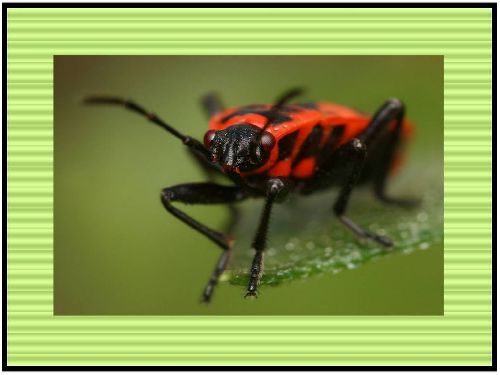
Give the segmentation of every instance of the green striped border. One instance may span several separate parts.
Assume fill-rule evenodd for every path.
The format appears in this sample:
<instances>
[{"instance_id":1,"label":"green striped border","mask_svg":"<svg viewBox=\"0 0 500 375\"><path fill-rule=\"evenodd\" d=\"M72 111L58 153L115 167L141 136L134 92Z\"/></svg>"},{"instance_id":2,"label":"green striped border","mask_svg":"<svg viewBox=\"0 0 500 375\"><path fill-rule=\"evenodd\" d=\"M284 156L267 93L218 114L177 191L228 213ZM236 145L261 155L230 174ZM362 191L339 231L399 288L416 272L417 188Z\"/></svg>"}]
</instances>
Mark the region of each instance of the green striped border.
<instances>
[{"instance_id":1,"label":"green striped border","mask_svg":"<svg viewBox=\"0 0 500 375\"><path fill-rule=\"evenodd\" d=\"M492 364L492 232L491 223L492 21L492 9L478 8L291 9L116 9L12 8L7 10L8 74L8 251L8 365L28 365L347 365L468 365L487 366ZM53 123L53 56L66 54L215 55L261 54L326 55L445 55L444 125L445 133L445 275L444 316L412 317L201 317L54 317L52 285L53 238Z\"/></svg>"}]
</instances>

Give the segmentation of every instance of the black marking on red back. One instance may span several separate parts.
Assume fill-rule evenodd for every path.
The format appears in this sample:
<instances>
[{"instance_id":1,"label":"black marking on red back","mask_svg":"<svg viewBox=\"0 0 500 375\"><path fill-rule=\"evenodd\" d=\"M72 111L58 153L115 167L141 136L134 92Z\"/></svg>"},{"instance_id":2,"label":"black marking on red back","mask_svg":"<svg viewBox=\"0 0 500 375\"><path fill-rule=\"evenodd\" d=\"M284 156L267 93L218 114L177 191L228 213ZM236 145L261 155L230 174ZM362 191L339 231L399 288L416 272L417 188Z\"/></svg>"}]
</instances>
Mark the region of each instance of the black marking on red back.
<instances>
[{"instance_id":1,"label":"black marking on red back","mask_svg":"<svg viewBox=\"0 0 500 375\"><path fill-rule=\"evenodd\" d=\"M278 143L279 156L278 157L279 160L283 160L287 158L291 155L296 140L299 133L299 131L297 130L283 137Z\"/></svg>"},{"instance_id":2,"label":"black marking on red back","mask_svg":"<svg viewBox=\"0 0 500 375\"><path fill-rule=\"evenodd\" d=\"M293 163L293 167L300 161L305 158L313 156L317 156L320 148L320 143L323 136L323 129L320 125L316 125L311 131L310 133L303 143Z\"/></svg>"},{"instance_id":3,"label":"black marking on red back","mask_svg":"<svg viewBox=\"0 0 500 375\"><path fill-rule=\"evenodd\" d=\"M334 153L340 141L345 130L345 124L340 124L342 125L337 125L333 127L329 135L318 156L318 164L321 165L328 162L331 157Z\"/></svg>"},{"instance_id":4,"label":"black marking on red back","mask_svg":"<svg viewBox=\"0 0 500 375\"><path fill-rule=\"evenodd\" d=\"M300 111L300 109L295 108L288 106L281 108L276 112L272 110L261 105L251 105L249 106L243 107L222 118L221 121L224 123L237 116L241 116L247 114L257 114L265 117L266 119L271 120L271 125L279 124L293 120L288 114L293 113Z\"/></svg>"}]
</instances>

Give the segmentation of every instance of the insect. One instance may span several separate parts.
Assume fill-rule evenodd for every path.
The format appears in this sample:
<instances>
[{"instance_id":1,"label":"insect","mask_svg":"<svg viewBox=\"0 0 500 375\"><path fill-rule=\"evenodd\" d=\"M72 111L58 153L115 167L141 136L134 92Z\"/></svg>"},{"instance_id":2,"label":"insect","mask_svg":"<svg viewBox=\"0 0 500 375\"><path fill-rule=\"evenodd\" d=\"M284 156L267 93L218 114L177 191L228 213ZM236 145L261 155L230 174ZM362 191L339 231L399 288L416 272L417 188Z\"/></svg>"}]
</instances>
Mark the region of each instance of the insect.
<instances>
[{"instance_id":1,"label":"insect","mask_svg":"<svg viewBox=\"0 0 500 375\"><path fill-rule=\"evenodd\" d=\"M217 94L211 93L202 98L203 105L210 118L209 127L202 142L180 132L156 115L135 102L117 97L93 96L86 98L86 104L111 105L121 106L144 117L165 130L182 142L206 172L209 182L181 184L165 188L161 192L161 201L166 210L220 247L222 252L202 293L202 301L209 302L220 277L227 266L232 247L231 224L225 233L212 229L175 207L174 202L190 204L228 204L233 224L239 214L235 204L248 198L265 198L259 223L252 244L254 255L249 274L245 297L257 297L258 287L263 270L263 260L272 207L292 192L305 195L329 188L336 185L340 187L339 195L333 206L333 211L340 222L357 236L374 241L386 247L392 246L393 242L387 237L362 228L346 215L346 210L353 188L358 184L371 183L376 197L384 202L406 206L415 205L417 201L410 199L396 199L386 195L386 182L399 157L399 145L411 134L413 127L404 117L405 111L403 103L397 99L388 99L373 116L368 116L348 107L328 102L289 103L302 92L298 88L285 93L272 104L225 108ZM214 183L212 178L216 173L226 176L232 184L224 185Z\"/></svg>"}]
</instances>

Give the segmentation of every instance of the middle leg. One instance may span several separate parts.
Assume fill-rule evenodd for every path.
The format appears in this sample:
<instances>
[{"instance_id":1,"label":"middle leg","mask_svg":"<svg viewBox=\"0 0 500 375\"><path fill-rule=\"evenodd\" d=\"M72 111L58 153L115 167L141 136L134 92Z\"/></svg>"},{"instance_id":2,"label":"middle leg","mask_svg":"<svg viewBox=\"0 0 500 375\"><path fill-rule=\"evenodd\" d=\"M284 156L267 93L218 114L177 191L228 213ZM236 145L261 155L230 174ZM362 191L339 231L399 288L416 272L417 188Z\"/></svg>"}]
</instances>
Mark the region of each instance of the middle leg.
<instances>
[{"instance_id":1,"label":"middle leg","mask_svg":"<svg viewBox=\"0 0 500 375\"><path fill-rule=\"evenodd\" d=\"M360 237L364 238L371 239L387 247L393 246L392 240L385 236L379 235L363 228L357 224L344 214L352 191L358 180L363 167L366 155L366 145L356 137L352 141L342 146L339 150L339 156L349 164L350 172L349 172L346 180L341 188L340 193L334 205L334 211L339 220L343 224L355 234Z\"/></svg>"},{"instance_id":2,"label":"middle leg","mask_svg":"<svg viewBox=\"0 0 500 375\"><path fill-rule=\"evenodd\" d=\"M252 244L255 251L255 253L250 270L250 277L245 298L256 298L258 285L262 274L263 264L263 255L267 242L267 236L270 216L272 208L277 198L283 198L290 186L287 180L283 178L271 178L268 182L267 186L266 199L263 211L262 212L258 228Z\"/></svg>"}]
</instances>

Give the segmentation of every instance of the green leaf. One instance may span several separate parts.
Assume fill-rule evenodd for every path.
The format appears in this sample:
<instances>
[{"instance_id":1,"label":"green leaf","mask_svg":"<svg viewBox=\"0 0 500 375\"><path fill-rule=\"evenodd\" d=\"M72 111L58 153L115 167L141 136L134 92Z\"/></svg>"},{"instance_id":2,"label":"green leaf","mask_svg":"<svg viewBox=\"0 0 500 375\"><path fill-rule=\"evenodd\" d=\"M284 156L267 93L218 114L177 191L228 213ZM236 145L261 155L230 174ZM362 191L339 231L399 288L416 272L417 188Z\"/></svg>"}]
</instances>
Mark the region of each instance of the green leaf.
<instances>
[{"instance_id":1,"label":"green leaf","mask_svg":"<svg viewBox=\"0 0 500 375\"><path fill-rule=\"evenodd\" d=\"M353 193L347 212L349 217L365 228L390 237L394 242L394 246L388 249L372 241L357 238L334 217L332 208L338 192L338 188L308 197L293 196L287 201L274 207L269 232L268 247L265 253L264 268L261 285L277 285L284 282L305 278L324 272L334 273L359 267L378 258L400 252L407 253L429 249L433 245L441 242L443 238L443 191L441 162L434 160L427 164L419 163L419 167L401 177L397 177L390 196L421 199L421 204L413 209L384 204L376 200L369 189L360 189ZM248 281L248 272L253 254L251 243L263 204L263 200L250 202L243 207L243 218L235 235L237 240L229 270L222 278L235 285L246 285Z\"/></svg>"}]
</instances>

